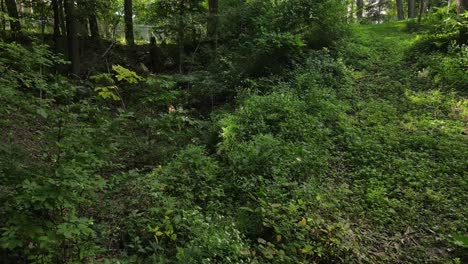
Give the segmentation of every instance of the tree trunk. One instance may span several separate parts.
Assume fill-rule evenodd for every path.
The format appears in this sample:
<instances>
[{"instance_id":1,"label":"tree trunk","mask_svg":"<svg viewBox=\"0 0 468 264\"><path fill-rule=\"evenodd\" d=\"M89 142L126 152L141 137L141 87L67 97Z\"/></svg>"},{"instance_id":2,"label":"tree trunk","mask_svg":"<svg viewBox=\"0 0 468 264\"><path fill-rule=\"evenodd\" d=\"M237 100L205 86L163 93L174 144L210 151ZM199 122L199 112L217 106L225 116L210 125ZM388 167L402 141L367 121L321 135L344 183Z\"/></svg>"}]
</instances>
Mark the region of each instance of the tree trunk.
<instances>
[{"instance_id":1,"label":"tree trunk","mask_svg":"<svg viewBox=\"0 0 468 264\"><path fill-rule=\"evenodd\" d=\"M424 10L424 6L425 6L424 0L420 0L419 5L419 10L418 23L420 23L421 22L422 14Z\"/></svg>"},{"instance_id":2,"label":"tree trunk","mask_svg":"<svg viewBox=\"0 0 468 264\"><path fill-rule=\"evenodd\" d=\"M125 35L126 41L128 45L134 45L135 43L134 39L133 24L133 5L132 0L125 0L124 3L124 9L125 29Z\"/></svg>"},{"instance_id":3,"label":"tree trunk","mask_svg":"<svg viewBox=\"0 0 468 264\"><path fill-rule=\"evenodd\" d=\"M0 19L2 24L2 31L5 31L6 29L6 21L4 16L2 15ZM3 14L5 12L4 5L4 0L0 0L0 9Z\"/></svg>"},{"instance_id":4,"label":"tree trunk","mask_svg":"<svg viewBox=\"0 0 468 264\"><path fill-rule=\"evenodd\" d=\"M71 73L76 76L80 75L79 74L79 53L78 40L76 20L75 13L75 7L74 0L64 0L65 13L66 19L67 34L68 52L68 57L72 64L71 67Z\"/></svg>"},{"instance_id":5,"label":"tree trunk","mask_svg":"<svg viewBox=\"0 0 468 264\"><path fill-rule=\"evenodd\" d=\"M414 18L416 16L415 7L415 0L408 0L408 18Z\"/></svg>"},{"instance_id":6,"label":"tree trunk","mask_svg":"<svg viewBox=\"0 0 468 264\"><path fill-rule=\"evenodd\" d=\"M356 15L358 20L361 20L363 17L364 1L362 0L356 0L357 11Z\"/></svg>"},{"instance_id":7,"label":"tree trunk","mask_svg":"<svg viewBox=\"0 0 468 264\"><path fill-rule=\"evenodd\" d=\"M180 0L179 10L178 27L178 47L179 73L183 73L184 65L184 52L185 46L184 48L185 36L185 26L184 22L185 14L185 2L184 0Z\"/></svg>"},{"instance_id":8,"label":"tree trunk","mask_svg":"<svg viewBox=\"0 0 468 264\"><path fill-rule=\"evenodd\" d=\"M468 11L468 0L457 0L456 2L457 10L457 14L459 15L463 14L467 9Z\"/></svg>"},{"instance_id":9,"label":"tree trunk","mask_svg":"<svg viewBox=\"0 0 468 264\"><path fill-rule=\"evenodd\" d=\"M150 64L152 73L161 72L163 68L163 63L164 65L162 58L163 56L160 48L157 46L156 39L153 35L150 39Z\"/></svg>"},{"instance_id":10,"label":"tree trunk","mask_svg":"<svg viewBox=\"0 0 468 264\"><path fill-rule=\"evenodd\" d=\"M217 0L208 0L209 8L209 13L207 27L207 33L209 40L213 42L215 45L215 47L217 47L218 35L218 13L219 1Z\"/></svg>"},{"instance_id":11,"label":"tree trunk","mask_svg":"<svg viewBox=\"0 0 468 264\"><path fill-rule=\"evenodd\" d=\"M9 17L14 19L14 21L11 21L10 19L10 25L11 29L13 32L17 32L21 31L21 24L19 20L19 16L17 8L17 5L15 0L7 0L5 1Z\"/></svg>"},{"instance_id":12,"label":"tree trunk","mask_svg":"<svg viewBox=\"0 0 468 264\"><path fill-rule=\"evenodd\" d=\"M89 15L88 17L90 30L91 36L92 39L97 40L100 38L98 27L98 23L96 11L96 0L90 0L90 6Z\"/></svg>"},{"instance_id":13,"label":"tree trunk","mask_svg":"<svg viewBox=\"0 0 468 264\"><path fill-rule=\"evenodd\" d=\"M398 16L398 20L402 20L406 18L405 17L403 7L403 0L396 0L397 12Z\"/></svg>"},{"instance_id":14,"label":"tree trunk","mask_svg":"<svg viewBox=\"0 0 468 264\"><path fill-rule=\"evenodd\" d=\"M88 21L88 17L89 9L88 0L75 0L77 5L75 11L75 18L77 19L76 23L78 35L79 37L86 38L89 36Z\"/></svg>"},{"instance_id":15,"label":"tree trunk","mask_svg":"<svg viewBox=\"0 0 468 264\"><path fill-rule=\"evenodd\" d=\"M63 36L65 36L67 31L65 23L64 7L63 2L65 0L56 0L58 4L59 10L59 22L61 34Z\"/></svg>"},{"instance_id":16,"label":"tree trunk","mask_svg":"<svg viewBox=\"0 0 468 264\"><path fill-rule=\"evenodd\" d=\"M52 0L52 4L54 20L53 36L54 38L54 49L57 54L59 52L60 42L60 38L61 34L60 29L60 22L59 7L58 0Z\"/></svg>"}]
</instances>

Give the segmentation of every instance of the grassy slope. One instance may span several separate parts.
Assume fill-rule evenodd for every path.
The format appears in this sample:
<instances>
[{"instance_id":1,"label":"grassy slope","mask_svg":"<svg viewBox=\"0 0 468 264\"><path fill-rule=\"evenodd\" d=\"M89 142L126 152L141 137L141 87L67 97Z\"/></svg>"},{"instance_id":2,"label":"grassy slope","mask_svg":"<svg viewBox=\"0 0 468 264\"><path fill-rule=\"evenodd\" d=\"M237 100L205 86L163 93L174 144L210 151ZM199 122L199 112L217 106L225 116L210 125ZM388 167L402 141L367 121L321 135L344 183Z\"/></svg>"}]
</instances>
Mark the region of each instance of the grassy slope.
<instances>
[{"instance_id":1,"label":"grassy slope","mask_svg":"<svg viewBox=\"0 0 468 264\"><path fill-rule=\"evenodd\" d=\"M423 71L407 60L408 53L419 36L404 33L404 23L355 26L353 38L342 46L343 59L352 72L357 94L351 99L329 100L330 87L310 87L311 96L255 96L234 115L233 122L246 131L251 127L264 129L273 136L248 131L258 140L225 142L220 144L232 148L213 155L222 160L238 161L238 169L231 163L219 163L223 170L235 174L256 193L260 192L275 206L263 216L288 237L283 241L268 236L269 232L257 232L280 248L290 248L288 252L305 258L328 264L326 256L304 255L298 250L309 244L330 245L329 253L336 247L326 239L335 237L318 232L308 232L298 226L298 221L307 216L324 216L326 224L351 223L351 232L339 237L340 244L359 247L369 263L442 263L464 255L458 248L448 242L453 234L467 234L468 187L466 179L468 142L466 138L467 104L466 98L433 85L417 71ZM171 201L179 200L190 205L192 193L203 194L212 188L216 191L231 183L222 175L220 184L205 179L206 190L195 189L193 182L203 182L205 176L216 174L212 161L192 149L164 168L163 176L173 176L164 184L188 187L171 196L158 188L147 190L154 185L154 176L142 177L137 173L127 173L138 180L133 181L118 174L114 183L109 182L109 191L90 213L109 235L97 238L104 243L108 240L108 250L122 250L120 243L127 243L136 236L148 237L147 222L156 225L159 218L152 215L152 210L162 208L159 199L179 210L179 204ZM131 159L130 164L154 159L184 146L192 134L184 126L186 118L183 113L151 118L152 113L142 113L155 127L148 134L163 133L159 142L135 132L141 126L123 117L115 118L114 127L106 123L112 119L99 111L90 109L103 119L100 125L88 120L86 111L76 117L70 112L48 108L50 119L69 115L64 141L69 152L70 166L75 164L74 159L83 153L93 152L103 160L95 163L93 154L79 160L79 165L88 164L98 171L100 163L120 162L110 142L119 142L117 149L121 151L130 150L121 160ZM329 147L328 140L339 146L327 152L314 152L308 157L331 156L337 167L326 173L324 182L315 181L300 188L288 188L303 182L292 178L297 175L314 179L314 170L297 168L299 161L294 156L298 142L310 150ZM191 225L197 233L194 245L211 246L205 241L213 241L220 237L229 244L234 240L225 240L223 225L212 222L206 232L205 225ZM25 150L38 149L33 152L48 154L54 158L56 148L39 145L31 147L35 135L26 134L13 127L10 137L15 145L24 145ZM311 120L328 127L322 116L327 116L326 110L334 121L334 110L345 117L337 132L320 134L321 126L306 123ZM6 153L6 170L12 175L21 175L23 166L14 167L27 161ZM286 182L271 181L256 182L258 174L269 176L274 173L293 177L280 178ZM32 107L22 126L28 128L34 126L29 120L37 119L36 109ZM235 214L239 211L237 207L229 207L231 201L218 201L214 191L215 202ZM307 204L299 210L284 211L299 198ZM259 116L281 121L260 128ZM34 128L51 136L55 135L55 123L51 122L50 128ZM148 213L148 218L127 215L129 209ZM180 243L187 247L187 229L181 229ZM260 157L256 149L257 145L270 151ZM320 168L329 159L321 157L315 160ZM151 195L159 195L155 204L147 205ZM165 249L171 257L176 248L171 244ZM346 107L333 107L334 103L353 106L345 114ZM255 223L246 220L247 228L256 229ZM15 124L19 121L14 117L2 121ZM223 213L218 207L205 213ZM19 97L18 101L30 104L27 97ZM18 214L36 216L25 209ZM107 167L112 173L121 167ZM302 137L310 137L311 141L304 142ZM55 166L52 161L42 167ZM148 158L142 158L141 153L148 153ZM182 164L190 164L188 172ZM35 167L24 166L29 172ZM277 209L278 202L282 204L282 210ZM18 142L21 137L31 139ZM203 254L212 254L203 248ZM42 185L36 193L42 193ZM49 211L39 206L38 210ZM258 241L255 235L252 244ZM86 107L85 103L76 108ZM278 154L275 150L286 151ZM284 170L273 171L277 167ZM10 112L19 112L13 108Z\"/></svg>"},{"instance_id":2,"label":"grassy slope","mask_svg":"<svg viewBox=\"0 0 468 264\"><path fill-rule=\"evenodd\" d=\"M467 200L466 162L468 143L465 133L467 117L467 100L454 92L442 91L437 87L421 90L421 82L427 81L417 72L424 70L415 68L407 59L409 50L420 36L404 33L404 23L390 23L381 25L360 25L353 28L355 33L352 41L343 48L344 61L352 68L360 99L354 104L353 125L360 130L355 140L359 144L352 145L345 159L350 171L353 192L358 194L352 198L354 204L363 204L364 218L371 222L361 224L363 228L367 224L381 231L368 237L374 254L384 256L382 260L397 259L404 262L408 261L439 262L443 259L447 260L447 253L453 253L454 248L446 243L451 234L466 234Z\"/></svg>"},{"instance_id":3,"label":"grassy slope","mask_svg":"<svg viewBox=\"0 0 468 264\"><path fill-rule=\"evenodd\" d=\"M467 114L466 99L447 89L443 90L418 72L424 71L411 61L408 56L420 36L405 33L402 22L380 25L354 26L352 37L340 46L341 56L348 67L353 80L349 83L345 82L336 68L324 66L331 63L321 58L317 64L306 64L304 71L282 89L270 95L252 96L222 124L224 141L220 145L227 158L236 161L225 165L227 170L240 177L239 184L250 183L262 176L269 177L271 168L282 167L286 172L270 182L262 182L251 191L278 206L276 202L285 203L290 196L290 203L302 199L313 206L302 208L303 212L273 213L262 217L272 222L276 231L288 236L287 243L277 243L279 248L286 248L288 257L296 253L290 248L314 245L315 249L327 248L321 259L320 252L314 252L311 258L304 257L307 261L316 258L318 262L337 261L336 247L347 257L353 255L342 262L399 263L448 263L455 258L464 256L450 242L452 234L466 234L467 183L466 176L468 142L464 133ZM326 241L335 234L303 234L295 226L294 220L304 216L314 219L325 219L327 225L351 224L351 229L334 249L335 241ZM313 155L305 155L304 160L316 162L321 169L327 163L331 169L322 170L312 165L301 171L301 166L289 160L296 146ZM302 186L298 190L286 192L279 187L279 179ZM271 152L267 162L253 154L248 150L262 148ZM279 154L278 144L291 151L286 154ZM249 236L262 236L268 240L263 231ZM236 168L240 158L248 160ZM307 176L296 182L301 173ZM318 85L313 81L327 79ZM322 124L314 128L314 120ZM241 177L250 173L256 177ZM298 97L290 90L298 90ZM320 247L316 241L325 241ZM311 192L300 193L302 188ZM351 85L352 95L347 94ZM319 55L313 53L312 60ZM348 247L354 250L342 250Z\"/></svg>"}]
</instances>

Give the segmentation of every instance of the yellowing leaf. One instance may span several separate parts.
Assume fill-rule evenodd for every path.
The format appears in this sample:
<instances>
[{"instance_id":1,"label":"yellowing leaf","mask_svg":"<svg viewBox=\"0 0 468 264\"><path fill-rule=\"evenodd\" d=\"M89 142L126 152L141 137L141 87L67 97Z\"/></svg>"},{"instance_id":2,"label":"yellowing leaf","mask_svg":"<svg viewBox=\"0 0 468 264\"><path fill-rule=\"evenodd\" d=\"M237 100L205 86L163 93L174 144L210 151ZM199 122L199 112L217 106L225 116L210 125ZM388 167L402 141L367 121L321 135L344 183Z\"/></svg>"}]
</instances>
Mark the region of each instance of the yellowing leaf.
<instances>
[{"instance_id":1,"label":"yellowing leaf","mask_svg":"<svg viewBox=\"0 0 468 264\"><path fill-rule=\"evenodd\" d=\"M279 242L282 240L282 236L281 235L277 235L276 237L276 241Z\"/></svg>"},{"instance_id":2,"label":"yellowing leaf","mask_svg":"<svg viewBox=\"0 0 468 264\"><path fill-rule=\"evenodd\" d=\"M298 225L302 226L306 226L307 224L307 220L304 218L302 218L301 221L298 222Z\"/></svg>"}]
</instances>

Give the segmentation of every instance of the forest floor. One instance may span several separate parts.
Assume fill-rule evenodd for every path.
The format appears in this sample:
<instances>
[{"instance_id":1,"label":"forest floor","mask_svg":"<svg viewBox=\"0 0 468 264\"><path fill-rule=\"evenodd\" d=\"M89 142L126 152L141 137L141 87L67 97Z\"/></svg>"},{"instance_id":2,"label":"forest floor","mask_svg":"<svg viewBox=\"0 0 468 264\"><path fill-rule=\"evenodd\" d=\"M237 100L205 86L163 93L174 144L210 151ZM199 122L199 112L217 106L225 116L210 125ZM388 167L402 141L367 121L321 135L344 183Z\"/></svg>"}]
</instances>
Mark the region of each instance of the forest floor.
<instances>
[{"instance_id":1,"label":"forest floor","mask_svg":"<svg viewBox=\"0 0 468 264\"><path fill-rule=\"evenodd\" d=\"M68 250L70 255L85 252L91 263L208 263L210 259L230 259L232 263L466 263L468 253L462 247L467 233L468 183L466 179L468 164L468 103L463 72L468 49L450 53L450 49L423 49L428 32L409 33L405 23L394 22L378 25L351 25L352 34L334 49L310 50L300 53L301 64L270 80L239 75L235 69L218 79L195 76L160 75L138 76L132 71L118 67L117 75L100 74L78 85L59 76L43 76L42 69L56 59L42 46L31 51L15 44L0 44L0 51L5 54L0 89L0 134L7 135L0 145L0 195L0 214L9 217L1 225L0 246L8 249L12 260L26 252L35 260L60 257L56 252ZM211 87L219 89L229 83L236 99L200 118L197 105L206 101ZM244 86L231 85L242 81Z\"/></svg>"},{"instance_id":2,"label":"forest floor","mask_svg":"<svg viewBox=\"0 0 468 264\"><path fill-rule=\"evenodd\" d=\"M379 88L386 88L384 92L389 92L388 88L394 91L395 87L388 87L388 81L394 81L398 85L402 85L409 88L411 85L411 76L414 74L405 60L406 54L418 38L418 34L412 34L405 32L405 23L387 23L376 25L353 25L353 31L354 43L350 48L354 48L353 55L358 55L357 59L353 57L347 64L352 66L356 70L355 75L359 89L358 90L362 92L370 87ZM372 96L372 93L367 93L362 95ZM382 94L374 93L375 97Z\"/></svg>"},{"instance_id":3,"label":"forest floor","mask_svg":"<svg viewBox=\"0 0 468 264\"><path fill-rule=\"evenodd\" d=\"M396 22L379 25L353 25L353 41L344 45L342 57L346 65L352 69L354 79L359 99L354 103L352 116L355 126L361 130L360 136L363 146L360 151L369 151L375 153L354 159L352 173L356 175L352 182L367 196L368 214L386 234L380 243L386 255L398 254L399 248L407 247L409 252L418 250L420 244L433 244L425 249L432 261L440 261L438 257L454 249L445 249L435 241L451 241L451 234L456 236L457 232L466 232L466 201L466 169L468 113L468 103L463 87L444 86L443 81L437 82L438 73L442 68L445 54L435 52L421 55L415 51L415 47L423 35L407 32L405 23Z\"/></svg>"}]
</instances>

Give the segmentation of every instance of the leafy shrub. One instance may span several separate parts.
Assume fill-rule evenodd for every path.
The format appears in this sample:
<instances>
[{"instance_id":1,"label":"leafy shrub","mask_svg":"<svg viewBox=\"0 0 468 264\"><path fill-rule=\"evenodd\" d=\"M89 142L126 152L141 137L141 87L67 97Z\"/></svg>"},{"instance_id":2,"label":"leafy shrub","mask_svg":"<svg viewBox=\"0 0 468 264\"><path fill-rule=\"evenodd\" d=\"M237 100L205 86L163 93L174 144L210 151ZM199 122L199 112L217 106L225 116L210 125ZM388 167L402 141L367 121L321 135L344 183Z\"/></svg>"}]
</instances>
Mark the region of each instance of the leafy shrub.
<instances>
[{"instance_id":1,"label":"leafy shrub","mask_svg":"<svg viewBox=\"0 0 468 264\"><path fill-rule=\"evenodd\" d=\"M103 167L102 161L98 155L92 151L89 144L91 140L87 137L86 146L75 147L79 144L83 132L87 134L86 128L72 131L68 130L62 131L61 139L57 141L58 153L54 153L57 149L48 153L53 161L49 164L41 166L39 170L32 174L27 178L15 183L14 196L7 197L7 204L9 204L5 211L8 215L2 227L2 235L0 239L2 248L10 250L12 255L20 256L32 262L47 261L66 261L81 260L94 255L97 251L96 244L88 240L96 234L92 228L93 220L82 213L81 209L91 204L95 196L95 192L103 187L104 183L103 179L95 175L96 170ZM82 152L80 148L85 148L89 152ZM59 149L66 146L65 150ZM68 140L74 144L68 144Z\"/></svg>"},{"instance_id":2,"label":"leafy shrub","mask_svg":"<svg viewBox=\"0 0 468 264\"><path fill-rule=\"evenodd\" d=\"M328 203L322 200L324 196L334 199L348 192L345 187L332 191L334 180L328 178L331 174L331 165L335 159L330 152L336 148L332 139L342 131L352 129L346 119L349 105L341 100L352 97L352 80L348 78L346 67L329 56L326 51L311 53L312 57L292 74L291 81L271 87L272 92L265 95L247 95L234 113L225 115L218 123L222 134L222 140L219 145L218 153L227 167L226 173L230 183L225 192L243 210L236 218L239 228L251 241L257 253L254 258L261 263L281 263L341 261L346 262L364 259L358 237L345 219L340 219L339 208L333 208L333 202Z\"/></svg>"},{"instance_id":3,"label":"leafy shrub","mask_svg":"<svg viewBox=\"0 0 468 264\"><path fill-rule=\"evenodd\" d=\"M223 195L222 190L217 187L219 183L220 169L216 161L206 155L201 147L189 146L188 148L178 153L175 159L165 166L155 170L152 175L159 183L161 188L167 194L181 199L181 203L187 203L187 205L201 205L212 202L216 202Z\"/></svg>"},{"instance_id":4,"label":"leafy shrub","mask_svg":"<svg viewBox=\"0 0 468 264\"><path fill-rule=\"evenodd\" d=\"M446 8L442 8L428 14L420 27L426 32L410 51L418 50L422 52L441 51L447 51L452 42L455 41L459 44L467 44L466 30L468 23L468 19L464 16L457 16L454 12L448 13ZM412 24L416 23L411 19L407 27L414 28Z\"/></svg>"},{"instance_id":5,"label":"leafy shrub","mask_svg":"<svg viewBox=\"0 0 468 264\"><path fill-rule=\"evenodd\" d=\"M190 224L189 231L191 235L191 239L180 248L177 254L177 263L251 263L250 251L241 234L236 228L231 219L217 215L205 217L195 210L191 212L187 212L184 218Z\"/></svg>"},{"instance_id":6,"label":"leafy shrub","mask_svg":"<svg viewBox=\"0 0 468 264\"><path fill-rule=\"evenodd\" d=\"M109 196L118 199L110 205L103 205L103 208L113 207L114 212L110 214L118 219L116 227L109 229L102 229L113 237L121 235L125 236L126 250L132 261L165 261L170 258L182 263L209 263L221 261L228 263L241 263L249 257L243 253L246 247L239 232L233 225L231 220L218 213L223 211L219 203L224 195L220 178L220 168L217 162L208 156L201 147L190 146L178 153L172 161L165 165L155 169L151 174L143 175L135 171L111 182ZM132 195L132 200L121 194ZM112 198L105 201L113 201Z\"/></svg>"},{"instance_id":7,"label":"leafy shrub","mask_svg":"<svg viewBox=\"0 0 468 264\"><path fill-rule=\"evenodd\" d=\"M234 62L234 65L241 68L234 68L235 72L248 77L258 77L284 73L284 69L291 68L294 61L302 59L302 52L308 48L318 49L330 46L347 34L347 26L344 17L345 11L344 7L340 1L330 0L325 0L313 2L297 0L279 2L269 1L249 1L245 2L231 1L225 1L221 17L221 23L220 38L227 43L236 43L232 49L228 44L229 49L223 57Z\"/></svg>"}]
</instances>

